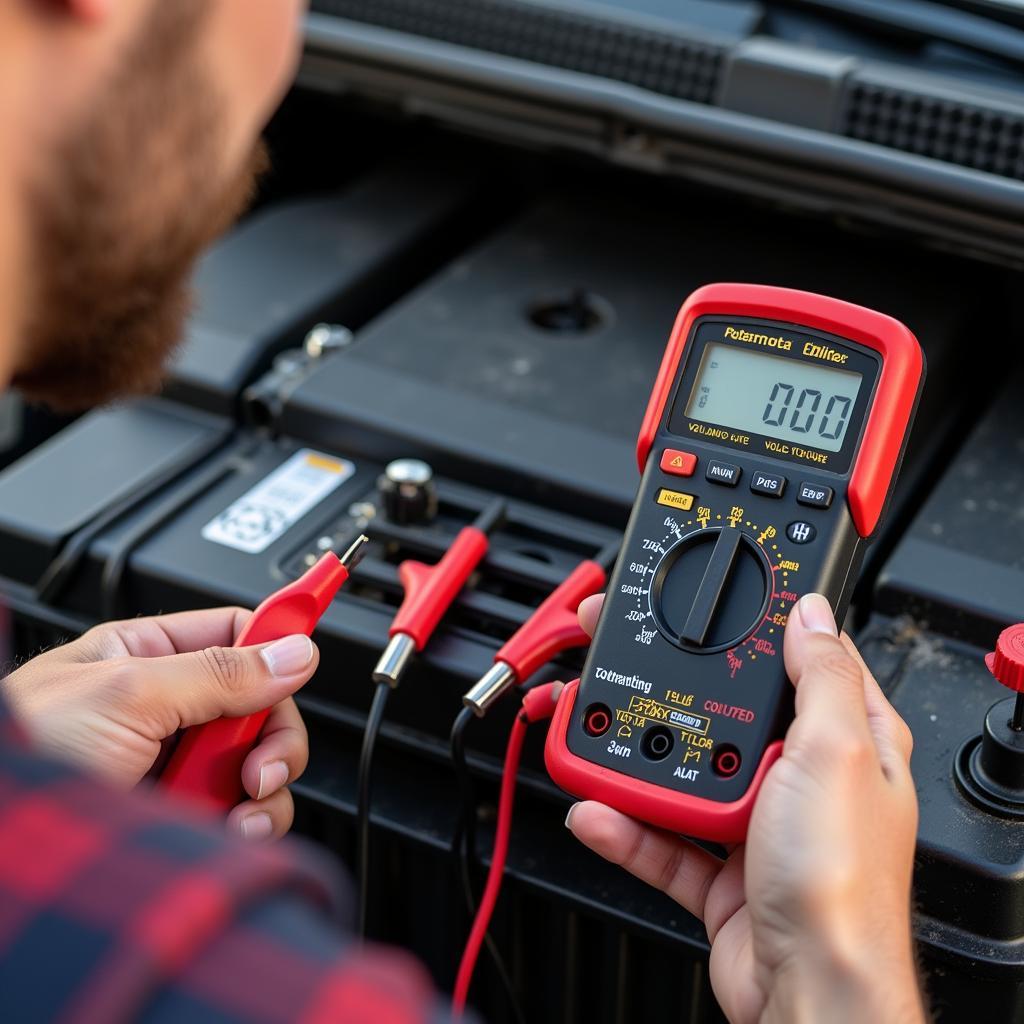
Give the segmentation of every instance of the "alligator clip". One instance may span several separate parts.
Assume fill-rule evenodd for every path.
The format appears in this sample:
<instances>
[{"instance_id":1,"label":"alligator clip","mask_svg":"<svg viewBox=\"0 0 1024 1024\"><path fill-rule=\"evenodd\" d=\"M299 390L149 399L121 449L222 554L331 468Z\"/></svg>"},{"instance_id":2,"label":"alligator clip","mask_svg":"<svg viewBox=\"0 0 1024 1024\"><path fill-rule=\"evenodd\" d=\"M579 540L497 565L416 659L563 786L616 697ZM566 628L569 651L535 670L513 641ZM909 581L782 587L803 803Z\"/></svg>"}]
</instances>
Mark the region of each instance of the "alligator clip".
<instances>
[{"instance_id":1,"label":"alligator clip","mask_svg":"<svg viewBox=\"0 0 1024 1024\"><path fill-rule=\"evenodd\" d=\"M223 718L186 730L160 777L159 783L166 791L225 812L237 804L243 796L241 769L246 756L253 747L270 712L266 710L240 718ZM234 647L262 645L296 633L311 636L324 612L363 556L368 538L362 534L340 558L329 551L303 576L265 599L253 614L235 642Z\"/></svg>"}]
</instances>

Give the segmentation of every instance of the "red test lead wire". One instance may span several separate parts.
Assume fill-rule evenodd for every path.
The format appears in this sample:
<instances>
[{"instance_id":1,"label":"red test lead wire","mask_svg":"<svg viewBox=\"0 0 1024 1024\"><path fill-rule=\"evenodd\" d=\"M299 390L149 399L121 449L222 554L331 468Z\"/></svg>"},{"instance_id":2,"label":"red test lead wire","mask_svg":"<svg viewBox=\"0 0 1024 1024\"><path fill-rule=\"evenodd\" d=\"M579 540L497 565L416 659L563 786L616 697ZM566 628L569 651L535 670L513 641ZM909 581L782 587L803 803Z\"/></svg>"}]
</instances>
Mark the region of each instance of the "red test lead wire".
<instances>
[{"instance_id":1,"label":"red test lead wire","mask_svg":"<svg viewBox=\"0 0 1024 1024\"><path fill-rule=\"evenodd\" d=\"M508 852L517 777L526 730L530 723L548 719L553 715L561 684L549 683L533 688L524 695L522 708L515 718L507 746L503 772L493 853L484 891L459 967L453 997L453 1010L456 1019L460 1019L464 1012L475 968L500 892Z\"/></svg>"},{"instance_id":2,"label":"red test lead wire","mask_svg":"<svg viewBox=\"0 0 1024 1024\"><path fill-rule=\"evenodd\" d=\"M186 797L206 806L226 812L236 805L244 795L241 774L243 762L255 743L271 710L267 709L255 714L238 718L223 718L186 730L158 781L167 792ZM320 619L363 555L367 537L361 535L342 557L327 552L305 575L263 600L235 641L234 647L256 646L297 634L312 635Z\"/></svg>"},{"instance_id":3,"label":"red test lead wire","mask_svg":"<svg viewBox=\"0 0 1024 1024\"><path fill-rule=\"evenodd\" d=\"M463 703L479 717L483 717L494 702L512 686L526 682L540 667L565 650L589 645L591 639L578 622L578 607L584 599L600 592L606 584L606 570L595 560L585 560L546 599L495 655L493 667L463 696Z\"/></svg>"}]
</instances>

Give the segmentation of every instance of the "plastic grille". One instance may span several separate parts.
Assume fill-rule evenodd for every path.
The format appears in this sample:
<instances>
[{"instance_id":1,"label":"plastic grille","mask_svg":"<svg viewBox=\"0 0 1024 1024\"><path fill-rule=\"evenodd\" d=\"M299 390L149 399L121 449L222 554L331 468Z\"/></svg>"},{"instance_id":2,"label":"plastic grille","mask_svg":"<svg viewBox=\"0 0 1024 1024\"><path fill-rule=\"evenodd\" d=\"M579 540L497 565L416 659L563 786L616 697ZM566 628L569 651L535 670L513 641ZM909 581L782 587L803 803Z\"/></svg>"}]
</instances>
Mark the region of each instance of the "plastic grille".
<instances>
[{"instance_id":1,"label":"plastic grille","mask_svg":"<svg viewBox=\"0 0 1024 1024\"><path fill-rule=\"evenodd\" d=\"M1017 180L1024 180L1024 116L1000 110L867 83L856 83L851 90L841 133L848 137Z\"/></svg>"},{"instance_id":2,"label":"plastic grille","mask_svg":"<svg viewBox=\"0 0 1024 1024\"><path fill-rule=\"evenodd\" d=\"M312 7L317 12L506 56L628 83L667 96L706 104L712 101L719 77L723 48L706 42L689 40L574 13L548 10L515 0L313 0Z\"/></svg>"}]
</instances>

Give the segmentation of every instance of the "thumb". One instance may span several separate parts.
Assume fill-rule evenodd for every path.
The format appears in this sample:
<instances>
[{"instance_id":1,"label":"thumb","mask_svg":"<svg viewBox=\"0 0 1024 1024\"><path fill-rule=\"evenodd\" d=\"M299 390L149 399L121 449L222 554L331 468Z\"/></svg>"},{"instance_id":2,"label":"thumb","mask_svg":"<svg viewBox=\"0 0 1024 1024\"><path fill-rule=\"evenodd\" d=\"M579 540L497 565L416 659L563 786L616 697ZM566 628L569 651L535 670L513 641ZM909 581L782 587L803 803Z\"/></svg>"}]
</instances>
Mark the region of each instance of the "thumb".
<instances>
[{"instance_id":1,"label":"thumb","mask_svg":"<svg viewBox=\"0 0 1024 1024\"><path fill-rule=\"evenodd\" d=\"M154 711L177 719L176 728L204 723L220 717L240 717L274 706L295 692L311 678L318 664L320 652L308 637L300 634L286 637L269 644L241 648L211 647L199 651L158 658L134 659L147 680L142 696L155 702Z\"/></svg>"}]
</instances>

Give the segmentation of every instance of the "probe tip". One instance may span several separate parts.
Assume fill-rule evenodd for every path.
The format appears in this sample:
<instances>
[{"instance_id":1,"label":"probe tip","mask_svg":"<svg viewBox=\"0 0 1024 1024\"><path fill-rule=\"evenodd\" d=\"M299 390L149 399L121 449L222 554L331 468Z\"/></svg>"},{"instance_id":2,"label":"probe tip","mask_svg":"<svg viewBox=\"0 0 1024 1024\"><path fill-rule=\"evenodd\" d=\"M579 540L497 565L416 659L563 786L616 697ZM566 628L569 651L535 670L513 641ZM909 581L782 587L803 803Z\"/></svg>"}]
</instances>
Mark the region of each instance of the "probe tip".
<instances>
[{"instance_id":1,"label":"probe tip","mask_svg":"<svg viewBox=\"0 0 1024 1024\"><path fill-rule=\"evenodd\" d=\"M366 546L370 540L366 534L360 534L353 542L340 558L339 561L351 572L362 560L366 553Z\"/></svg>"}]
</instances>

